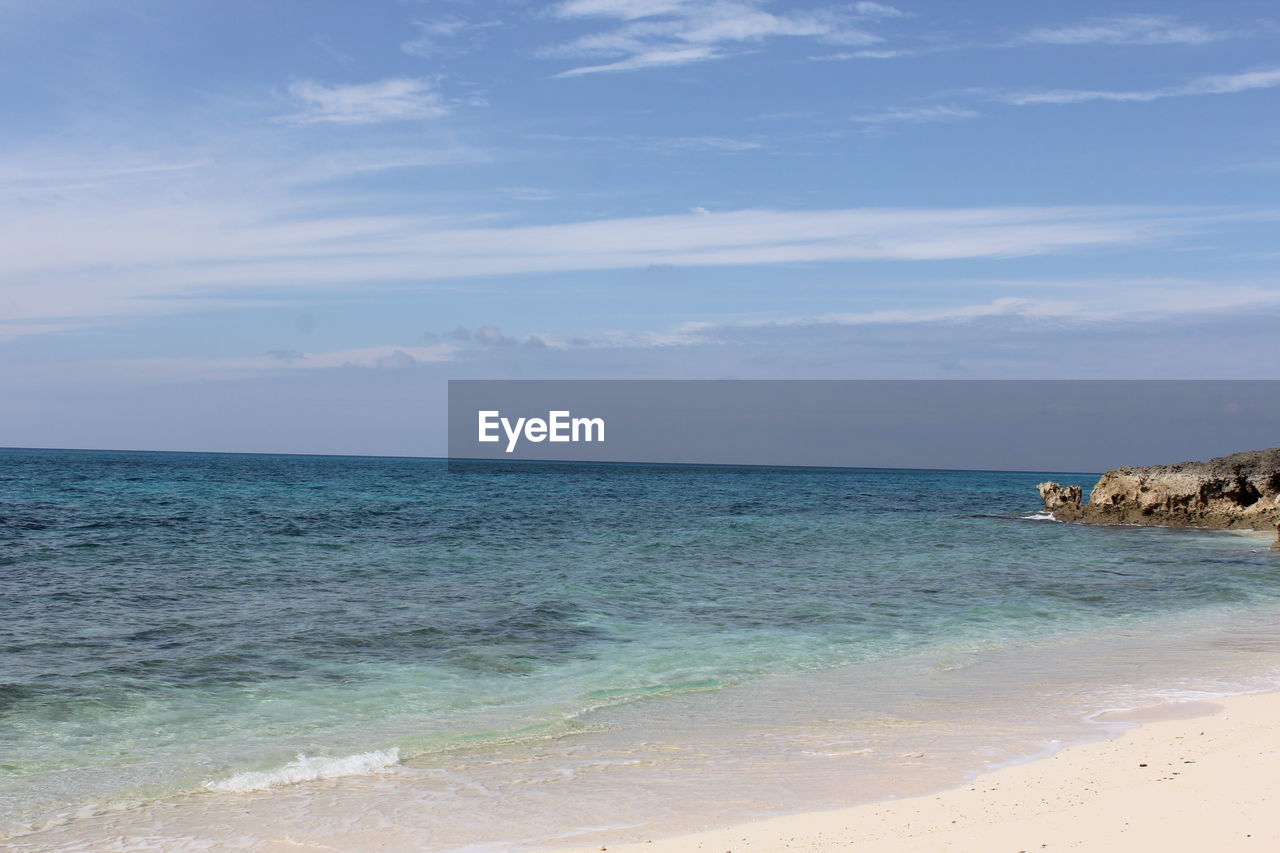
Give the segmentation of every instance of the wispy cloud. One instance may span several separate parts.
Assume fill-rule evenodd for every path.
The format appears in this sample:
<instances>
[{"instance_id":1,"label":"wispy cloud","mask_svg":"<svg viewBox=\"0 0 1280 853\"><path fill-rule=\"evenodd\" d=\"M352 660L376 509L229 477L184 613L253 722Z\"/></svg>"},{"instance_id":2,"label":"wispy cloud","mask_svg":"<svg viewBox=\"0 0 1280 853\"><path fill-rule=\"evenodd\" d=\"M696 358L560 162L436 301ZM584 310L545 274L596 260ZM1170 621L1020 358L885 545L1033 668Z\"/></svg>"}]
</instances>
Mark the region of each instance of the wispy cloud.
<instances>
[{"instance_id":1,"label":"wispy cloud","mask_svg":"<svg viewBox=\"0 0 1280 853\"><path fill-rule=\"evenodd\" d=\"M437 118L450 110L429 80L417 78L390 78L372 83L328 86L312 81L298 81L289 86L289 94L304 105L302 111L285 117L290 121L302 124L325 123L350 124L370 124L389 121Z\"/></svg>"},{"instance_id":2,"label":"wispy cloud","mask_svg":"<svg viewBox=\"0 0 1280 853\"><path fill-rule=\"evenodd\" d=\"M851 117L851 121L866 125L868 129L874 131L892 124L911 124L959 121L978 117L980 113L972 109L952 106L935 105L910 108L895 109L874 113Z\"/></svg>"},{"instance_id":3,"label":"wispy cloud","mask_svg":"<svg viewBox=\"0 0 1280 853\"><path fill-rule=\"evenodd\" d=\"M1064 89L1036 92L1006 93L995 96L995 100L1019 106L1039 104L1067 104L1094 101L1133 102L1148 102L1165 98L1214 94L1227 94L1280 86L1280 68L1233 74L1204 76L1180 85L1156 89L1138 90L1112 90Z\"/></svg>"},{"instance_id":4,"label":"wispy cloud","mask_svg":"<svg viewBox=\"0 0 1280 853\"><path fill-rule=\"evenodd\" d=\"M343 65L349 66L355 61L354 57L349 53L340 49L333 45L329 39L320 35L312 36L311 42L314 46L334 60Z\"/></svg>"},{"instance_id":5,"label":"wispy cloud","mask_svg":"<svg viewBox=\"0 0 1280 853\"><path fill-rule=\"evenodd\" d=\"M834 53L810 57L811 61L841 61L855 59L890 59L914 55L916 51L904 49L868 49L855 51Z\"/></svg>"},{"instance_id":6,"label":"wispy cloud","mask_svg":"<svg viewBox=\"0 0 1280 853\"><path fill-rule=\"evenodd\" d=\"M1280 285L1194 280L1109 279L1097 281L1062 280L987 282L983 284L1035 292L1054 291L1053 299L1038 295L1003 296L979 301L952 301L926 308L901 308L763 317L741 320L706 320L685 322L663 329L626 332L606 330L569 335L541 331L537 337L554 349L641 348L716 345L740 340L744 333L835 327L929 327L966 325L996 318L1010 318L1095 328L1100 323L1169 322L1181 318L1204 319L1214 315L1229 316L1244 311L1274 311L1280 308Z\"/></svg>"},{"instance_id":7,"label":"wispy cloud","mask_svg":"<svg viewBox=\"0 0 1280 853\"><path fill-rule=\"evenodd\" d=\"M758 150L768 147L764 141L718 136L687 136L665 137L623 135L614 136L567 135L561 134L530 134L528 138L533 139L572 143L578 145L597 145L620 146L667 154L704 153L736 153Z\"/></svg>"},{"instance_id":8,"label":"wispy cloud","mask_svg":"<svg viewBox=\"0 0 1280 853\"><path fill-rule=\"evenodd\" d=\"M1068 320L1083 323L1114 322L1170 319L1181 316L1201 317L1211 313L1231 313L1246 309L1274 309L1280 307L1280 286L1199 281L1108 280L1100 282L1038 282L1021 285L1029 289L1043 289L1049 284L1059 297L1048 299L1037 296L1007 296L984 302L919 309L895 309L853 313L837 313L786 319L778 323L790 325L823 324L853 325L924 324L959 322L994 316L1015 316L1040 319Z\"/></svg>"},{"instance_id":9,"label":"wispy cloud","mask_svg":"<svg viewBox=\"0 0 1280 853\"><path fill-rule=\"evenodd\" d=\"M714 329L714 325L704 322L688 322L670 329L651 331L602 330L570 334L555 332L544 332L533 337L549 349L560 350L673 347L682 346L694 346L711 342L713 338L703 334L704 330Z\"/></svg>"},{"instance_id":10,"label":"wispy cloud","mask_svg":"<svg viewBox=\"0 0 1280 853\"><path fill-rule=\"evenodd\" d=\"M1242 30L1212 29L1203 25L1186 23L1173 16L1157 15L1133 15L1096 18L1077 23L1039 27L1006 40L969 40L952 38L926 40L908 48L886 48L880 46L813 56L813 61L837 61L863 59L888 59L959 50L994 50L1047 45L1077 46L1100 45L1202 45L1248 34ZM893 9L896 15L880 15L881 18L904 16L908 14Z\"/></svg>"},{"instance_id":11,"label":"wispy cloud","mask_svg":"<svg viewBox=\"0 0 1280 853\"><path fill-rule=\"evenodd\" d=\"M180 163L139 163L128 165L87 167L83 166L48 170L10 169L0 168L0 193L24 193L80 191L106 187L114 183L149 178L171 180L174 173L190 171L210 165L207 159Z\"/></svg>"},{"instance_id":12,"label":"wispy cloud","mask_svg":"<svg viewBox=\"0 0 1280 853\"><path fill-rule=\"evenodd\" d=\"M401 44L401 49L406 53L426 58L430 58L453 50L452 46L445 47L449 41L472 27L468 22L455 16L448 16L430 21L415 21L414 24L418 31L418 36Z\"/></svg>"},{"instance_id":13,"label":"wispy cloud","mask_svg":"<svg viewBox=\"0 0 1280 853\"><path fill-rule=\"evenodd\" d=\"M657 366L649 357L670 358L674 376L687 376L692 364L722 376L743 370L754 377L777 356L788 377L799 367L809 376L845 373L855 365L919 378L932 359L945 355L947 363L959 357L971 367L995 356L1006 361L1004 376L1021 375L1014 365L1028 368L1025 374L1043 379L1049 366L1076 377L1087 366L1102 377L1119 359L1143 374L1175 353L1151 350L1150 335L1177 336L1179 328L1241 323L1245 316L1264 324L1280 310L1280 285L1206 279L1120 279L951 282L950 287L1001 287L1018 294L991 298L941 297L929 307L700 319L647 330L544 330L517 341L491 325L475 331L459 328L429 346L392 344L331 351L277 351L244 356L119 359L56 363L26 378L50 376L48 368L89 381L138 383L287 376L310 372L345 372L356 380L359 373L421 372L461 361L507 370L514 360L537 359L539 364L573 374ZM1167 375L1185 375L1188 368L1205 376L1205 364L1185 361ZM1239 376L1239 362L1220 364L1223 376ZM1079 354L1065 366L1058 354L1065 348ZM1198 359L1213 354L1193 345L1186 350ZM869 347L875 358L859 358L859 352ZM833 361L833 344L843 355ZM1189 341L1204 340L1200 332Z\"/></svg>"},{"instance_id":14,"label":"wispy cloud","mask_svg":"<svg viewBox=\"0 0 1280 853\"><path fill-rule=\"evenodd\" d=\"M722 58L733 49L779 37L806 37L834 44L869 45L882 39L860 27L864 21L902 15L898 10L883 4L864 2L852 6L774 13L748 0L566 0L555 7L552 14L561 19L602 19L615 22L613 28L585 35L566 43L546 48L540 54L547 58L601 58L609 61L574 67L555 76L568 77L594 73L627 71L666 66L676 66Z\"/></svg>"},{"instance_id":15,"label":"wispy cloud","mask_svg":"<svg viewBox=\"0 0 1280 853\"><path fill-rule=\"evenodd\" d=\"M264 375L294 373L306 371L350 369L388 371L405 370L419 365L453 361L459 349L449 344L439 343L425 346L382 345L332 351L307 352L278 350L255 355L204 358L186 357L103 359L80 365L79 370L101 379L141 382L240 379Z\"/></svg>"},{"instance_id":16,"label":"wispy cloud","mask_svg":"<svg viewBox=\"0 0 1280 853\"><path fill-rule=\"evenodd\" d=\"M763 148L762 142L725 137L701 136L699 137L674 137L649 140L641 144L651 150L670 153L709 152L741 152L757 150Z\"/></svg>"},{"instance_id":17,"label":"wispy cloud","mask_svg":"<svg viewBox=\"0 0 1280 853\"><path fill-rule=\"evenodd\" d=\"M503 227L469 227L460 220L402 215L297 220L262 197L213 202L153 204L125 210L116 200L94 208L70 203L33 211L23 204L0 212L0 232L24 250L0 254L0 280L6 281L4 323L11 332L70 322L88 323L105 318L165 314L236 303L248 291L258 300L295 292L359 293L450 286L469 277L680 266L746 266L806 263L1002 258L1143 245L1184 234L1211 230L1229 217L1220 211L1106 207L1036 207L939 209L744 210Z\"/></svg>"},{"instance_id":18,"label":"wispy cloud","mask_svg":"<svg viewBox=\"0 0 1280 853\"><path fill-rule=\"evenodd\" d=\"M1228 38L1228 33L1212 30L1199 25L1185 24L1171 16L1144 15L1138 16L1103 18L1077 24L1037 28L1016 39L1016 43L1074 45L1099 44L1130 45L1163 45L1174 44L1197 45Z\"/></svg>"},{"instance_id":19,"label":"wispy cloud","mask_svg":"<svg viewBox=\"0 0 1280 853\"><path fill-rule=\"evenodd\" d=\"M496 20L472 21L453 15L448 15L430 20L419 20L414 22L417 32L416 37L401 44L402 52L429 59L466 53L478 48L484 31L501 26L501 21Z\"/></svg>"},{"instance_id":20,"label":"wispy cloud","mask_svg":"<svg viewBox=\"0 0 1280 853\"><path fill-rule=\"evenodd\" d=\"M884 19L910 17L911 13L905 12L889 5L864 0L854 4L854 9L858 14L874 19Z\"/></svg>"},{"instance_id":21,"label":"wispy cloud","mask_svg":"<svg viewBox=\"0 0 1280 853\"><path fill-rule=\"evenodd\" d=\"M625 59L596 65L580 66L554 75L563 78L602 72L621 72L668 66L679 66L718 58L722 56L714 48L706 46L675 48L662 49L658 48L640 51Z\"/></svg>"}]
</instances>

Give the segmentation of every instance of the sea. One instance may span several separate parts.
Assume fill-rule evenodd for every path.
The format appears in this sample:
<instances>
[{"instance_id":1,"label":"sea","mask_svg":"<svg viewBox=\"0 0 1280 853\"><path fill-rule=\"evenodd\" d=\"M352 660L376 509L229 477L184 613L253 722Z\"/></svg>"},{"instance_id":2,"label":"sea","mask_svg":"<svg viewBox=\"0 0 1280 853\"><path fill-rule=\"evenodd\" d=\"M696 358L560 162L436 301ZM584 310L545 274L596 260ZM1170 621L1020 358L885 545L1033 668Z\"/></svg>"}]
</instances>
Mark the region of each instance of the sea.
<instances>
[{"instance_id":1,"label":"sea","mask_svg":"<svg viewBox=\"0 0 1280 853\"><path fill-rule=\"evenodd\" d=\"M1098 712L1280 686L1280 558L1266 537L1232 532L1062 524L1041 513L1035 484L1048 479L1090 488L1097 473L448 462L426 459L0 449L0 845L15 851L249 850L266 841L341 850L531 850L621 840L942 789L982 770L1114 733Z\"/></svg>"}]
</instances>

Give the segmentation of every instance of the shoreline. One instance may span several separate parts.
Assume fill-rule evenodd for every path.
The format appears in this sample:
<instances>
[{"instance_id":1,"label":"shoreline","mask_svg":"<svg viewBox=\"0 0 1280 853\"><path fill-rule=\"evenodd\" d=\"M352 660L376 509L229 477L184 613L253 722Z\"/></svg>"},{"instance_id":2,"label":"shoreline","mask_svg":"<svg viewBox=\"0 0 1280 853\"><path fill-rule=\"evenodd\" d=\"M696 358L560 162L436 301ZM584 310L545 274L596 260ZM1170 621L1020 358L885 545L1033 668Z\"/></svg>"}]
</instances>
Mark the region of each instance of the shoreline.
<instances>
[{"instance_id":1,"label":"shoreline","mask_svg":"<svg viewBox=\"0 0 1280 853\"><path fill-rule=\"evenodd\" d=\"M719 824L748 838L720 849L797 850L811 829L847 811L942 798L1010 768L1036 766L1081 744L1110 743L1130 721L1114 709L1219 699L1276 688L1280 681L1280 598L1251 599L1252 589L1201 578L1200 566L1211 563L1270 571L1274 561L1256 555L1262 534L1247 530L1185 529L1174 536L1075 536L1057 523L1038 529L1025 524L1008 527L1009 537L1042 540L1068 564L1106 539L1143 555L1156 552L1189 569L1175 579L1204 595L1191 612L1167 612L1136 596L1132 614L1104 612L1088 622L1072 609L1053 631L1026 633L983 630L947 634L948 643L815 670L753 678L721 689L660 697L660 702L623 702L585 721L574 737L514 743L435 757L413 753L381 772L322 775L266 790L203 790L141 802L136 807L80 813L67 822L10 837L16 849L35 851L90 849L106 840L143 846L161 839L169 850L222 850L231 838L260 850L305 847L365 853L417 850L549 849L699 849L702 828ZM1133 586L1108 552L1066 592L1094 596ZM198 777L226 781L320 763L346 765L368 753L307 751L278 766ZM923 818L908 815L879 842L855 836L859 849L910 850L899 842L902 827L919 826ZM838 827L809 841L810 849L838 848L849 827ZM783 820L787 839L773 845L759 827ZM889 818L863 818L851 825L860 832ZM1013 557L1004 564L1012 580L1025 579Z\"/></svg>"},{"instance_id":2,"label":"shoreline","mask_svg":"<svg viewBox=\"0 0 1280 853\"><path fill-rule=\"evenodd\" d=\"M111 810L10 837L16 849L42 853L85 848L111 836L136 842L163 839L169 850L230 850L209 831L213 826L236 827L235 836L264 850L307 848L356 853L406 853L410 850L471 851L502 849L570 853L593 851L763 851L853 849L875 853L896 851L999 850L1003 839L951 837L952 833L977 826L985 833L1006 831L1005 824L976 821L967 816L977 808L986 813L1008 812L1014 804L998 797L973 797L970 793L995 779L995 787L1013 788L1025 783L1002 781L1029 768L1044 768L1082 751L1125 742L1136 732L1181 719L1188 708L1199 712L1259 697L1270 697L1269 720L1280 721L1280 672L1273 668L1261 682L1236 681L1222 693L1210 685L1157 688L1132 704L1097 704L1069 715L1085 727L1061 740L1042 740L1039 747L984 763L928 785L910 784L907 775L869 797L844 785L855 780L830 775L827 792L817 788L758 817L739 811L711 821L702 819L726 802L714 779L701 780L697 806L690 808L673 824L655 817L669 780L653 777L646 788L635 789L650 805L623 815L611 809L572 830L562 827L505 841L421 846L427 835L412 842L392 826L419 813L407 800L394 809L384 796L399 797L385 786L409 769L422 781L422 766L396 764L391 773L324 779L242 794L168 798L117 811ZM343 811L356 821L333 833L286 820L271 802L312 801L306 810ZM1049 773L1049 799L1078 797L1079 780L1094 769L1084 765L1075 776ZM371 831L363 816L386 808L390 824ZM793 693L793 678L830 678L831 670L778 680L776 687ZM1280 757L1267 770L1253 774L1261 787L1280 770ZM1273 725L1267 749L1280 755L1280 724ZM1004 664L997 661L965 677L983 680ZM572 790L559 790L553 796L570 798L554 811L577 808ZM1106 786L1110 776L1083 786L1095 793ZM1038 651L1058 656L1057 643L1047 643ZM1106 836L1088 840L1119 850ZM755 769L746 763L732 771L752 775ZM1016 823L1025 816L1006 813L1004 823ZM1022 659L1035 647L1020 647L1015 654ZM729 766L722 766L720 782L728 781ZM1280 822L1277 818L1274 836L1280 846ZM962 826L943 825L943 819L958 821ZM1009 850L1038 849L1039 843ZM756 765L768 773L770 762ZM1252 837L1273 837L1259 830Z\"/></svg>"},{"instance_id":3,"label":"shoreline","mask_svg":"<svg viewBox=\"0 0 1280 853\"><path fill-rule=\"evenodd\" d=\"M855 849L861 853L932 853L936 851L1016 851L1071 849L1142 851L1264 850L1280 848L1280 812L1274 805L1280 791L1280 688L1266 691L1165 703L1137 709L1102 711L1092 717L1095 723L1117 727L1101 739L1069 745L1045 755L983 771L961 785L925 795L888 799L832 810L805 812L630 843L555 848L556 853L584 853L606 849L619 853L693 853L699 851L771 853Z\"/></svg>"},{"instance_id":4,"label":"shoreline","mask_svg":"<svg viewBox=\"0 0 1280 853\"><path fill-rule=\"evenodd\" d=\"M583 828L591 842L563 847L576 832L540 843L526 840L505 848L485 844L431 849L460 851L506 849L560 853L789 853L804 851L855 850L859 853L980 853L1072 849L1169 853L1280 848L1280 812L1273 807L1280 789L1273 781L1280 775L1280 686L1263 690L1176 700L1136 708L1099 710L1086 719L1098 727L1098 738L1052 747L972 773L962 781L926 793L883 798L854 805L735 821L712 828L637 836L632 825ZM257 834L251 850L305 849L405 853L410 849L377 829L362 836L361 844L338 838L322 840L276 831ZM35 833L10 839L20 848L52 853L106 840L104 835L63 839L45 847ZM243 849L221 842L198 847L206 850ZM644 840L611 841L610 833ZM195 849L170 836L175 849Z\"/></svg>"}]
</instances>

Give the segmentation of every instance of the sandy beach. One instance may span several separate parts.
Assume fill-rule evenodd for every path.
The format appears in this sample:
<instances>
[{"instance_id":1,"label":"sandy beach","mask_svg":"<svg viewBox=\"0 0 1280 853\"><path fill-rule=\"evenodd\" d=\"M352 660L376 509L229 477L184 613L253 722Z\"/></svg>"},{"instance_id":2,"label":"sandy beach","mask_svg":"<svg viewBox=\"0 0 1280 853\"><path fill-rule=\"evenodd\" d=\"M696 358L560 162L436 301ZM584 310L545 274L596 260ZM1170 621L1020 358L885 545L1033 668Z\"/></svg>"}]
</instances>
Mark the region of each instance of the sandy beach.
<instances>
[{"instance_id":1,"label":"sandy beach","mask_svg":"<svg viewBox=\"0 0 1280 853\"><path fill-rule=\"evenodd\" d=\"M558 469L501 489L422 461L9 450L11 476L0 493L26 547L6 589L25 609L9 623L4 725L0 725L0 847L32 853L308 849L395 853L622 848L683 850L1030 849L1080 840L1149 849L1151 837L1263 837L1267 827L1199 815L1210 802L1246 803L1266 789L1246 773L1273 735L1257 692L1280 686L1280 583L1267 539L1200 530L1048 523L1029 510L1040 472L874 470ZM1097 710L1244 694L1216 706L1194 705L1145 714L1088 723ZM1010 770L1007 763L1092 740L1096 744ZM979 769L1003 768L966 788ZM1165 811L1194 824L1173 828Z\"/></svg>"},{"instance_id":2,"label":"sandy beach","mask_svg":"<svg viewBox=\"0 0 1280 853\"><path fill-rule=\"evenodd\" d=\"M1280 852L1280 258L1274 234L1280 208L1280 1L994 2L971 0L0 0L0 61L10 67L0 196L0 853L1013 853Z\"/></svg>"},{"instance_id":3,"label":"sandy beach","mask_svg":"<svg viewBox=\"0 0 1280 853\"><path fill-rule=\"evenodd\" d=\"M573 848L573 852L606 849L618 853L825 851L852 850L868 853L967 851L990 853L1045 850L1134 851L1274 850L1280 848L1280 809L1276 808L1280 779L1280 691L1174 704L1102 716L1107 721L1137 723L1111 739L1069 747L1049 757L984 773L965 785L932 795L863 805L846 809L788 816L641 843Z\"/></svg>"}]
</instances>

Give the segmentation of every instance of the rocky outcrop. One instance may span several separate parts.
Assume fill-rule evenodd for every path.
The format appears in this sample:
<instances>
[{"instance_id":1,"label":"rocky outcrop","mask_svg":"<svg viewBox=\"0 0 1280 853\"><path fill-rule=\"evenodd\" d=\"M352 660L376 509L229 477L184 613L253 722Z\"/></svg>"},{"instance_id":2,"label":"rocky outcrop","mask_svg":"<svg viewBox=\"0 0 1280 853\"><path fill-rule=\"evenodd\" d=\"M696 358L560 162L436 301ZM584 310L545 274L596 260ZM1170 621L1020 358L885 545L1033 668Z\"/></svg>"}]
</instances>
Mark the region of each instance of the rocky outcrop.
<instances>
[{"instance_id":1,"label":"rocky outcrop","mask_svg":"<svg viewBox=\"0 0 1280 853\"><path fill-rule=\"evenodd\" d=\"M1107 471L1093 488L1088 503L1082 503L1082 488L1047 482L1037 486L1046 509L1056 520L1098 523L1278 530L1277 547L1280 551L1280 448L1233 454L1203 462L1186 462L1168 466L1124 467Z\"/></svg>"},{"instance_id":2,"label":"rocky outcrop","mask_svg":"<svg viewBox=\"0 0 1280 853\"><path fill-rule=\"evenodd\" d=\"M1055 513L1060 513L1062 517L1055 515L1055 519L1062 520L1075 520L1081 509L1082 489L1079 485L1061 486L1053 481L1039 484L1038 489L1046 512Z\"/></svg>"}]
</instances>

